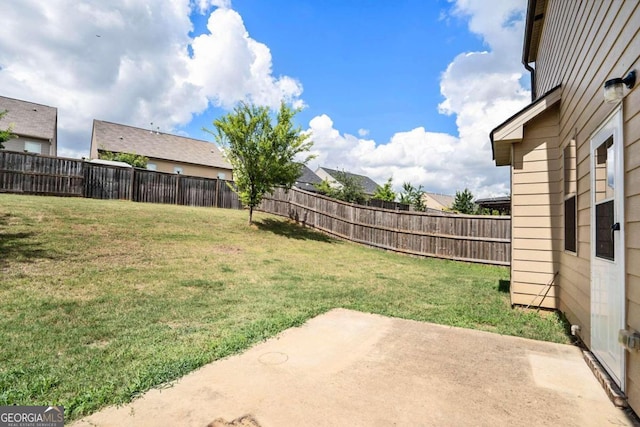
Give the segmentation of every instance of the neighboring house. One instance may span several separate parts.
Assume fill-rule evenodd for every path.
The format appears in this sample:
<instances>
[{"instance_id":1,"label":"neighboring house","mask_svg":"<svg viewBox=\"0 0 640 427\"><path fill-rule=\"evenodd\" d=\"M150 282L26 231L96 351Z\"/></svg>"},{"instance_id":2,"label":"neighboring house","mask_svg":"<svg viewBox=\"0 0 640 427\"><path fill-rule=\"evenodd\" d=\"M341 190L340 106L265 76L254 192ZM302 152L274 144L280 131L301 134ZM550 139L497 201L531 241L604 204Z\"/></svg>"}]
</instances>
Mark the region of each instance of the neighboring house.
<instances>
[{"instance_id":1,"label":"neighboring house","mask_svg":"<svg viewBox=\"0 0 640 427\"><path fill-rule=\"evenodd\" d=\"M318 192L316 185L321 183L323 180L305 165L302 165L302 169L300 177L297 180L294 185L297 188L308 191L313 192Z\"/></svg>"},{"instance_id":2,"label":"neighboring house","mask_svg":"<svg viewBox=\"0 0 640 427\"><path fill-rule=\"evenodd\" d=\"M0 129L11 128L12 133L18 137L2 143L6 150L35 153L53 156L57 156L57 108L34 103L0 96L0 112L7 111L6 115L0 120Z\"/></svg>"},{"instance_id":3,"label":"neighboring house","mask_svg":"<svg viewBox=\"0 0 640 427\"><path fill-rule=\"evenodd\" d=\"M332 185L340 186L341 185L338 178L343 171L335 170L323 167L319 167L314 173L322 180L327 180ZM372 196L376 191L378 187L377 183L367 176L355 174L348 172L343 172L348 176L360 181L363 187L365 195Z\"/></svg>"},{"instance_id":4,"label":"neighboring house","mask_svg":"<svg viewBox=\"0 0 640 427\"><path fill-rule=\"evenodd\" d=\"M502 215L510 215L511 211L511 196L502 196L500 197L486 198L480 199L476 199L474 202L478 207L498 211Z\"/></svg>"},{"instance_id":5,"label":"neighboring house","mask_svg":"<svg viewBox=\"0 0 640 427\"><path fill-rule=\"evenodd\" d=\"M424 203L426 208L431 209L443 211L450 209L453 204L455 200L454 196L447 195L434 193L424 193L422 197Z\"/></svg>"},{"instance_id":6,"label":"neighboring house","mask_svg":"<svg viewBox=\"0 0 640 427\"><path fill-rule=\"evenodd\" d=\"M90 157L94 159L99 158L100 152L131 153L144 156L149 159L147 169L209 178L217 178L232 180L232 167L223 157L217 146L212 143L180 136L98 120L93 120Z\"/></svg>"},{"instance_id":7,"label":"neighboring house","mask_svg":"<svg viewBox=\"0 0 640 427\"><path fill-rule=\"evenodd\" d=\"M511 300L514 304L539 306L557 309L564 313L578 335L626 395L630 406L640 413L640 350L630 348L629 334L640 335L640 90L628 80L624 84L620 79L640 70L640 1L603 1L529 0L522 62L532 76L532 103L491 131L494 160L498 166L509 165L511 169L512 237Z\"/></svg>"}]
</instances>

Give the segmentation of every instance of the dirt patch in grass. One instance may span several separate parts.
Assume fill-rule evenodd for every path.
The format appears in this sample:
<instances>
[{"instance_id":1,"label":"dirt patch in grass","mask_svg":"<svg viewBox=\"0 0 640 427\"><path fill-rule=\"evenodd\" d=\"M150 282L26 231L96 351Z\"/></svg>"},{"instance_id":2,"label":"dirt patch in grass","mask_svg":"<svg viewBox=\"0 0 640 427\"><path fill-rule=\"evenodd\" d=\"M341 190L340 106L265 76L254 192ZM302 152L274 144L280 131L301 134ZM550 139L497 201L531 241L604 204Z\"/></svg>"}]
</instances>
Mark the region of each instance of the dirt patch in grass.
<instances>
[{"instance_id":1,"label":"dirt patch in grass","mask_svg":"<svg viewBox=\"0 0 640 427\"><path fill-rule=\"evenodd\" d=\"M221 246L215 246L211 248L211 252L213 253L222 254L240 254L243 250L242 248L223 245L219 245Z\"/></svg>"},{"instance_id":2,"label":"dirt patch in grass","mask_svg":"<svg viewBox=\"0 0 640 427\"><path fill-rule=\"evenodd\" d=\"M91 348L95 348L102 349L107 347L110 343L110 341L108 340L100 340L88 344L87 346Z\"/></svg>"},{"instance_id":3,"label":"dirt patch in grass","mask_svg":"<svg viewBox=\"0 0 640 427\"><path fill-rule=\"evenodd\" d=\"M531 314L536 314L544 318L552 318L558 314L554 311L549 309L539 308L528 308L525 306L516 305L512 308L519 312Z\"/></svg>"}]
</instances>

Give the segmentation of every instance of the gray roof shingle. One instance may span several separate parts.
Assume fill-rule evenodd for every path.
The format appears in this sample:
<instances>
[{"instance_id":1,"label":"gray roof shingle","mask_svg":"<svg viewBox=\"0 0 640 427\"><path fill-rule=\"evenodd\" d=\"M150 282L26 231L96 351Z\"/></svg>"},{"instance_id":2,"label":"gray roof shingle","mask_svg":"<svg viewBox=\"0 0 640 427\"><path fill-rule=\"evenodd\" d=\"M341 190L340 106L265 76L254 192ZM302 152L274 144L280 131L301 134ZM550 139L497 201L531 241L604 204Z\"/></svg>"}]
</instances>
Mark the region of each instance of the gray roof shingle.
<instances>
[{"instance_id":1,"label":"gray roof shingle","mask_svg":"<svg viewBox=\"0 0 640 427\"><path fill-rule=\"evenodd\" d=\"M51 140L56 139L57 115L57 108L43 105L21 100L0 96L0 112L6 110L7 114L0 120L0 129L5 129L11 127L13 133L17 135L42 139Z\"/></svg>"},{"instance_id":2,"label":"gray roof shingle","mask_svg":"<svg viewBox=\"0 0 640 427\"><path fill-rule=\"evenodd\" d=\"M369 177L348 172L343 172L349 177L359 179L364 189L365 194L371 195L375 193L379 185ZM335 170L326 168L326 167L319 168L322 169L330 175L337 181L339 182L339 175L342 171Z\"/></svg>"},{"instance_id":3,"label":"gray roof shingle","mask_svg":"<svg viewBox=\"0 0 640 427\"><path fill-rule=\"evenodd\" d=\"M303 164L301 170L301 174L297 180L296 179L295 187L308 191L313 192L318 192L314 184L320 184L323 180L318 176L309 168Z\"/></svg>"},{"instance_id":4,"label":"gray roof shingle","mask_svg":"<svg viewBox=\"0 0 640 427\"><path fill-rule=\"evenodd\" d=\"M127 152L145 156L151 158L161 159L228 169L232 169L232 165L224 159L219 149L215 144L205 141L119 124L94 119L93 126L93 138L98 150L104 150L114 152Z\"/></svg>"},{"instance_id":5,"label":"gray roof shingle","mask_svg":"<svg viewBox=\"0 0 640 427\"><path fill-rule=\"evenodd\" d=\"M309 168L305 165L302 165L301 172L301 174L297 180L297 182L302 183L314 184L318 184L322 182L322 179L318 176Z\"/></svg>"}]
</instances>

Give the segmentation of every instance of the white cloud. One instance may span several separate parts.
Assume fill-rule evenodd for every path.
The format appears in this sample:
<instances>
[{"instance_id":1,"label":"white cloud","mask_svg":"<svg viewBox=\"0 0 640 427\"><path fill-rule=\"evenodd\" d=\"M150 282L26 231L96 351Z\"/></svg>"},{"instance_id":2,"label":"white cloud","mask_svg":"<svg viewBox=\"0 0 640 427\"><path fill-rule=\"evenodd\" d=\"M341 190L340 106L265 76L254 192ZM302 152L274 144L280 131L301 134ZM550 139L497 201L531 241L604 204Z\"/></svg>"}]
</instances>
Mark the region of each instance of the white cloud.
<instances>
[{"instance_id":1,"label":"white cloud","mask_svg":"<svg viewBox=\"0 0 640 427\"><path fill-rule=\"evenodd\" d=\"M276 79L272 74L272 59L269 47L250 38L244 26L241 16L235 10L219 8L210 15L207 27L210 33L201 35L195 38L192 44L194 55L189 64L190 75L194 83L201 87L204 94L218 105L229 108L241 99L248 99L258 104L277 107L282 99L292 102L298 99L302 92L302 85L295 79L285 76Z\"/></svg>"},{"instance_id":2,"label":"white cloud","mask_svg":"<svg viewBox=\"0 0 640 427\"><path fill-rule=\"evenodd\" d=\"M340 133L327 115L315 117L309 125L317 158L311 166L320 165L364 173L382 184L392 175L397 190L403 182L421 185L428 191L452 194L467 187L478 197L509 194L509 168L497 168L492 161L491 144L488 135L492 129L529 102L530 93L519 84L524 70L519 62L523 31L525 1L519 0L493 2L489 8L485 2L473 0L459 0L453 4L453 16L468 19L470 31L481 36L487 47L486 51L460 53L448 66L441 76L440 87L444 99L437 108L442 114L455 115L458 132L456 136L430 132L421 127L405 132L398 132L387 142L378 144L374 141Z\"/></svg>"},{"instance_id":3,"label":"white cloud","mask_svg":"<svg viewBox=\"0 0 640 427\"><path fill-rule=\"evenodd\" d=\"M200 13L203 14L213 7L228 9L232 7L231 0L194 0L194 4L195 3Z\"/></svg>"},{"instance_id":4,"label":"white cloud","mask_svg":"<svg viewBox=\"0 0 640 427\"><path fill-rule=\"evenodd\" d=\"M501 52L501 56L494 58L498 64L503 64L508 67L518 65L522 46L526 1L520 0L506 0L494 1L489 4L485 1L479 0L450 0L453 4L453 16L468 18L468 26L470 31L480 36L493 52Z\"/></svg>"},{"instance_id":5,"label":"white cloud","mask_svg":"<svg viewBox=\"0 0 640 427\"><path fill-rule=\"evenodd\" d=\"M275 78L272 74L272 58L268 47L250 37L239 15L232 8L229 0L170 0L147 2L120 0L79 2L68 0L21 0L3 5L3 24L0 28L0 85L2 95L58 107L60 153L88 155L92 119L97 118L144 127L151 122L165 132L191 121L194 114L203 112L210 103L228 108L240 100L249 100L263 105L276 106L282 98L300 106L301 84L289 76ZM208 23L208 32L191 40L189 34L193 29L189 16L193 9L205 14L213 8ZM193 50L193 58L188 54L190 44Z\"/></svg>"},{"instance_id":6,"label":"white cloud","mask_svg":"<svg viewBox=\"0 0 640 427\"><path fill-rule=\"evenodd\" d=\"M313 152L318 156L308 165L313 169L319 166L346 170L367 175L380 184L384 183L389 177L393 177L395 189L399 189L403 182L409 182L415 185L422 185L429 191L447 193L467 187L479 193L481 189L492 192L502 192L501 183L492 182L486 178L479 178L478 172L492 162L490 156L484 161L478 162L479 149L461 139L447 134L430 132L421 127L405 132L398 132L386 144L377 144L372 140L363 139L347 134L342 134L334 128L332 120L326 114L312 119L309 125L309 131L314 142ZM462 169L466 167L466 174Z\"/></svg>"},{"instance_id":7,"label":"white cloud","mask_svg":"<svg viewBox=\"0 0 640 427\"><path fill-rule=\"evenodd\" d=\"M369 135L370 131L367 129L362 129L362 128L358 130L358 135L362 137Z\"/></svg>"}]
</instances>

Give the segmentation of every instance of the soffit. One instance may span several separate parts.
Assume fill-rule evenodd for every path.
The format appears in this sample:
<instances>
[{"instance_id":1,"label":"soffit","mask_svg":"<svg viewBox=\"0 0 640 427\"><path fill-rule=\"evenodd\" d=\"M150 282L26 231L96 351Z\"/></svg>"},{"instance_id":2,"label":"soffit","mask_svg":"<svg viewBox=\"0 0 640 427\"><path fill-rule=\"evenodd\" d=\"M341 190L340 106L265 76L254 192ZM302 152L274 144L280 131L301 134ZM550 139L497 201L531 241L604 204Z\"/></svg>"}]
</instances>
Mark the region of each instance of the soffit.
<instances>
[{"instance_id":1,"label":"soffit","mask_svg":"<svg viewBox=\"0 0 640 427\"><path fill-rule=\"evenodd\" d=\"M557 86L551 90L534 102L530 104L508 119L493 130L490 135L492 143L493 157L497 166L509 165L511 161L510 155L511 151L511 144L519 142L523 139L525 125L561 100L561 87Z\"/></svg>"}]
</instances>

